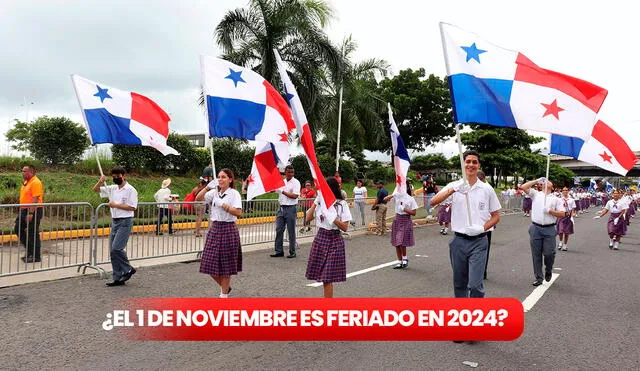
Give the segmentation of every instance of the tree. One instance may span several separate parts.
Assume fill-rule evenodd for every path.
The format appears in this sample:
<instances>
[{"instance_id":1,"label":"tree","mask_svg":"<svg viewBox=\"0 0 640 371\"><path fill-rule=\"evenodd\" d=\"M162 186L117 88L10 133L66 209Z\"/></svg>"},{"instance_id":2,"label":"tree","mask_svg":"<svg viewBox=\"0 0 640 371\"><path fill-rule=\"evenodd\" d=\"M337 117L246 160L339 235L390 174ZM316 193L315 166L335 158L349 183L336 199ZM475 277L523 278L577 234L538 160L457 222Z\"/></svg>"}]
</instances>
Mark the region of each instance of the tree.
<instances>
[{"instance_id":1,"label":"tree","mask_svg":"<svg viewBox=\"0 0 640 371\"><path fill-rule=\"evenodd\" d=\"M215 29L216 42L224 52L223 58L256 71L274 86L281 86L273 49L277 49L284 61L288 64L292 81L296 87L308 117L312 130L320 115L319 108L316 104L319 96L323 93L326 80L325 71L337 71L341 62L339 51L330 42L323 29L333 17L333 10L324 0L250 0L248 8L240 8L227 12Z\"/></svg>"},{"instance_id":2,"label":"tree","mask_svg":"<svg viewBox=\"0 0 640 371\"><path fill-rule=\"evenodd\" d=\"M545 169L543 163L546 158L531 151L531 145L541 142L543 138L530 135L523 130L508 128L501 128L485 125L471 125L472 131L460 134L462 142L469 149L477 151L481 156L482 168L492 180L492 184L497 185L497 179L493 178L495 168L498 178L509 176L526 177L539 173L541 168Z\"/></svg>"},{"instance_id":3,"label":"tree","mask_svg":"<svg viewBox=\"0 0 640 371\"><path fill-rule=\"evenodd\" d=\"M383 136L389 135L386 127L380 119L381 115L388 111L385 103L379 96L378 84L376 80L376 76L386 76L389 65L386 61L373 58L354 64L349 58L357 49L357 43L350 36L344 39L341 48L342 62L338 71L330 76L327 94L323 95L320 101L322 116L318 130L322 132L335 153L338 134L341 139L340 153L345 153L347 148L351 147L351 152L361 152L366 148L377 148ZM340 133L338 133L338 118L340 114L341 121ZM340 93L342 89L342 107L340 107Z\"/></svg>"},{"instance_id":4,"label":"tree","mask_svg":"<svg viewBox=\"0 0 640 371\"><path fill-rule=\"evenodd\" d=\"M415 170L424 171L434 170L439 169L447 169L451 168L451 164L445 156L441 154L429 154L425 155L419 156L414 157L411 161L411 168Z\"/></svg>"},{"instance_id":5,"label":"tree","mask_svg":"<svg viewBox=\"0 0 640 371\"><path fill-rule=\"evenodd\" d=\"M411 69L402 70L399 74L391 78L386 78L380 82L380 96L392 105L394 117L406 147L411 149L424 150L431 145L453 136L455 132L450 111L451 107L449 92L447 82L432 74L425 78L425 70L421 68L415 71ZM368 148L377 150L390 151L391 146L389 135L385 135L378 148ZM389 122L386 111L380 118L383 123Z\"/></svg>"},{"instance_id":6,"label":"tree","mask_svg":"<svg viewBox=\"0 0 640 371\"><path fill-rule=\"evenodd\" d=\"M46 116L41 116L31 123L27 123L16 120L16 125L6 133L6 139L10 142L18 142L11 147L18 150L28 150L33 157L44 164L55 165L61 164L70 165L78 161L90 143L86 130L83 126L65 117L56 117L50 118Z\"/></svg>"}]
</instances>

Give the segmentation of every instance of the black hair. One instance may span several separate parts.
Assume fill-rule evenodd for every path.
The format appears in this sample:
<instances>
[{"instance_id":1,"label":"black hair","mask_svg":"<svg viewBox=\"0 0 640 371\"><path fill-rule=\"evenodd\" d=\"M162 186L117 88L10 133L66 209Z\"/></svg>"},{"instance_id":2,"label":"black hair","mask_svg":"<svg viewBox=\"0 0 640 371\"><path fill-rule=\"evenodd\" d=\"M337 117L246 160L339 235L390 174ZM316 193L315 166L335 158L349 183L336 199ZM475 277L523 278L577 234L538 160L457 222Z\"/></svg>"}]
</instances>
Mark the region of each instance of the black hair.
<instances>
[{"instance_id":1,"label":"black hair","mask_svg":"<svg viewBox=\"0 0 640 371\"><path fill-rule=\"evenodd\" d=\"M478 162L481 162L480 156L478 152L474 150L468 150L463 153L463 160L465 160L467 156L472 155L476 156L478 160Z\"/></svg>"},{"instance_id":2,"label":"black hair","mask_svg":"<svg viewBox=\"0 0 640 371\"><path fill-rule=\"evenodd\" d=\"M35 166L31 165L25 165L22 167L26 167L34 174L36 173L36 169Z\"/></svg>"},{"instance_id":3,"label":"black hair","mask_svg":"<svg viewBox=\"0 0 640 371\"><path fill-rule=\"evenodd\" d=\"M111 174L114 175L118 174L120 175L124 175L126 174L126 170L125 169L123 166L117 166L113 168L112 167Z\"/></svg>"},{"instance_id":4,"label":"black hair","mask_svg":"<svg viewBox=\"0 0 640 371\"><path fill-rule=\"evenodd\" d=\"M285 170L285 171L290 169L293 170L294 170L294 167L291 165L286 165Z\"/></svg>"},{"instance_id":5,"label":"black hair","mask_svg":"<svg viewBox=\"0 0 640 371\"><path fill-rule=\"evenodd\" d=\"M407 178L406 183L407 194L411 196L412 194L412 184L410 180L408 179Z\"/></svg>"},{"instance_id":6,"label":"black hair","mask_svg":"<svg viewBox=\"0 0 640 371\"><path fill-rule=\"evenodd\" d=\"M332 176L326 178L327 183L330 189L336 198L337 199L342 200L344 199L340 190L340 186L336 178Z\"/></svg>"}]
</instances>

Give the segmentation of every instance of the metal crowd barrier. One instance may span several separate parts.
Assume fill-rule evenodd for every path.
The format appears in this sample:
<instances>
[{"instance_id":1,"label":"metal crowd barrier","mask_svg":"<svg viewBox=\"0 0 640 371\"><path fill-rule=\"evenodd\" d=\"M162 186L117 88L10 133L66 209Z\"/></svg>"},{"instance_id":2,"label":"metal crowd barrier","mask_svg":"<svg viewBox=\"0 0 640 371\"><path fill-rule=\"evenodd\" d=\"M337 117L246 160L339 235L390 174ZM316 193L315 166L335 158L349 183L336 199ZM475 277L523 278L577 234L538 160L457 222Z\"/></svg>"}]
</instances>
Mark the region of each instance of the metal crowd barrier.
<instances>
[{"instance_id":1,"label":"metal crowd barrier","mask_svg":"<svg viewBox=\"0 0 640 371\"><path fill-rule=\"evenodd\" d=\"M88 267L104 273L100 265L111 263L109 238L112 218L108 204L101 204L95 209L87 202L53 203L33 205L21 204L0 205L0 277L63 268L76 267L84 273ZM196 253L200 253L204 246L209 225L209 216L206 212L207 206L200 202L173 202L165 204L140 202L134 214L134 226L127 245L127 253L130 261ZM237 221L243 246L275 242L276 233L276 214L280 206L276 199L243 201L243 214ZM370 209L376 198L366 198L364 202L347 199L353 219L348 232L376 228L376 212ZM297 240L307 240L314 237L317 231L315 220L306 225L303 217L310 200L300 199L298 203L295 233ZM31 222L19 216L21 211L30 206L39 206L41 218ZM393 199L387 203L387 220L395 216ZM25 245L30 247L29 253L37 257L32 260L22 260L28 253ZM417 194L416 199L419 206L423 207L423 197ZM163 220L158 222L162 207ZM38 233L33 231L38 221ZM286 246L288 233L284 232ZM171 231L168 219L171 214ZM40 242L38 254L38 238Z\"/></svg>"},{"instance_id":2,"label":"metal crowd barrier","mask_svg":"<svg viewBox=\"0 0 640 371\"><path fill-rule=\"evenodd\" d=\"M21 274L72 267L87 268L90 262L92 231L91 225L93 209L89 203L81 202L72 203L16 204L0 205L0 276ZM38 206L32 220L26 218L28 211L27 207ZM32 259L24 259L28 254Z\"/></svg>"}]
</instances>

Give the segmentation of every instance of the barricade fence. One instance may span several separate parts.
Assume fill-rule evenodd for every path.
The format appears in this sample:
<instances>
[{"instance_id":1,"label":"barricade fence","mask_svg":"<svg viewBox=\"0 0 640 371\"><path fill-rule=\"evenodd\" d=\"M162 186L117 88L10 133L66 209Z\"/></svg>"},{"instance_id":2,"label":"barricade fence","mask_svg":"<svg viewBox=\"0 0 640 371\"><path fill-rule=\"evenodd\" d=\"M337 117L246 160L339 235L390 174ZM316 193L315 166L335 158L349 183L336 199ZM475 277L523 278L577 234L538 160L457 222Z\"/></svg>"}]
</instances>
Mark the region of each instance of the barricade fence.
<instances>
[{"instance_id":1,"label":"barricade fence","mask_svg":"<svg viewBox=\"0 0 640 371\"><path fill-rule=\"evenodd\" d=\"M105 273L100 266L111 263L110 248L111 216L108 204L100 204L94 209L88 202L69 203L15 204L0 205L0 277L49 270L76 267L84 273L89 268ZM201 202L173 202L164 204L140 202L134 214L133 227L126 250L131 261L187 254L199 254L204 247L209 225L208 205ZM242 201L243 213L237 220L242 246L273 243L276 237L276 216L280 206L277 199ZM358 199L347 199L353 219L345 236L353 231L374 230L376 225L376 213L371 207L375 202L375 198ZM315 236L317 231L315 220L305 224L304 214L314 200L300 199L298 203L295 232L296 240L307 242ZM387 203L386 219L391 219L395 216L393 199ZM30 220L27 211L29 206L37 206L37 212ZM420 208L424 205L423 195L418 194L415 198ZM285 249L288 245L288 232L284 231ZM389 220L387 230L392 225Z\"/></svg>"}]
</instances>

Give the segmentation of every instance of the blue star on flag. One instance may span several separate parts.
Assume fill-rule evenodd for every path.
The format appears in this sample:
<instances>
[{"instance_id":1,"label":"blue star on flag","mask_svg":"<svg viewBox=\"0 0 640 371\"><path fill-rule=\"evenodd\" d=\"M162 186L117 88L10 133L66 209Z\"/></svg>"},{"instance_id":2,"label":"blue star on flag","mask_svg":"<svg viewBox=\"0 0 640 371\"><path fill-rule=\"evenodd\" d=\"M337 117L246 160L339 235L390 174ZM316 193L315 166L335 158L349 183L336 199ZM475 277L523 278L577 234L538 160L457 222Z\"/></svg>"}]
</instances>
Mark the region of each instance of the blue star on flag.
<instances>
[{"instance_id":1,"label":"blue star on flag","mask_svg":"<svg viewBox=\"0 0 640 371\"><path fill-rule=\"evenodd\" d=\"M475 42L470 46L461 46L462 49L467 53L466 60L468 62L472 59L476 60L480 64L480 60L479 55L483 53L487 52L487 50L478 49L475 43Z\"/></svg>"},{"instance_id":2,"label":"blue star on flag","mask_svg":"<svg viewBox=\"0 0 640 371\"><path fill-rule=\"evenodd\" d=\"M102 88L98 85L96 85L96 87L98 90L98 92L93 96L99 97L101 101L101 103L103 103L105 99L109 98L110 99L114 99L107 93L108 89L106 88Z\"/></svg>"},{"instance_id":3,"label":"blue star on flag","mask_svg":"<svg viewBox=\"0 0 640 371\"><path fill-rule=\"evenodd\" d=\"M237 87L238 82L242 82L246 83L246 81L241 77L241 73L244 71L235 71L229 67L230 73L229 75L225 77L225 79L229 79L233 81L234 82L234 86Z\"/></svg>"},{"instance_id":4,"label":"blue star on flag","mask_svg":"<svg viewBox=\"0 0 640 371\"><path fill-rule=\"evenodd\" d=\"M286 85L283 85L286 96L285 98L287 103L290 108L291 106L291 101L294 97L295 96L287 91Z\"/></svg>"}]
</instances>

